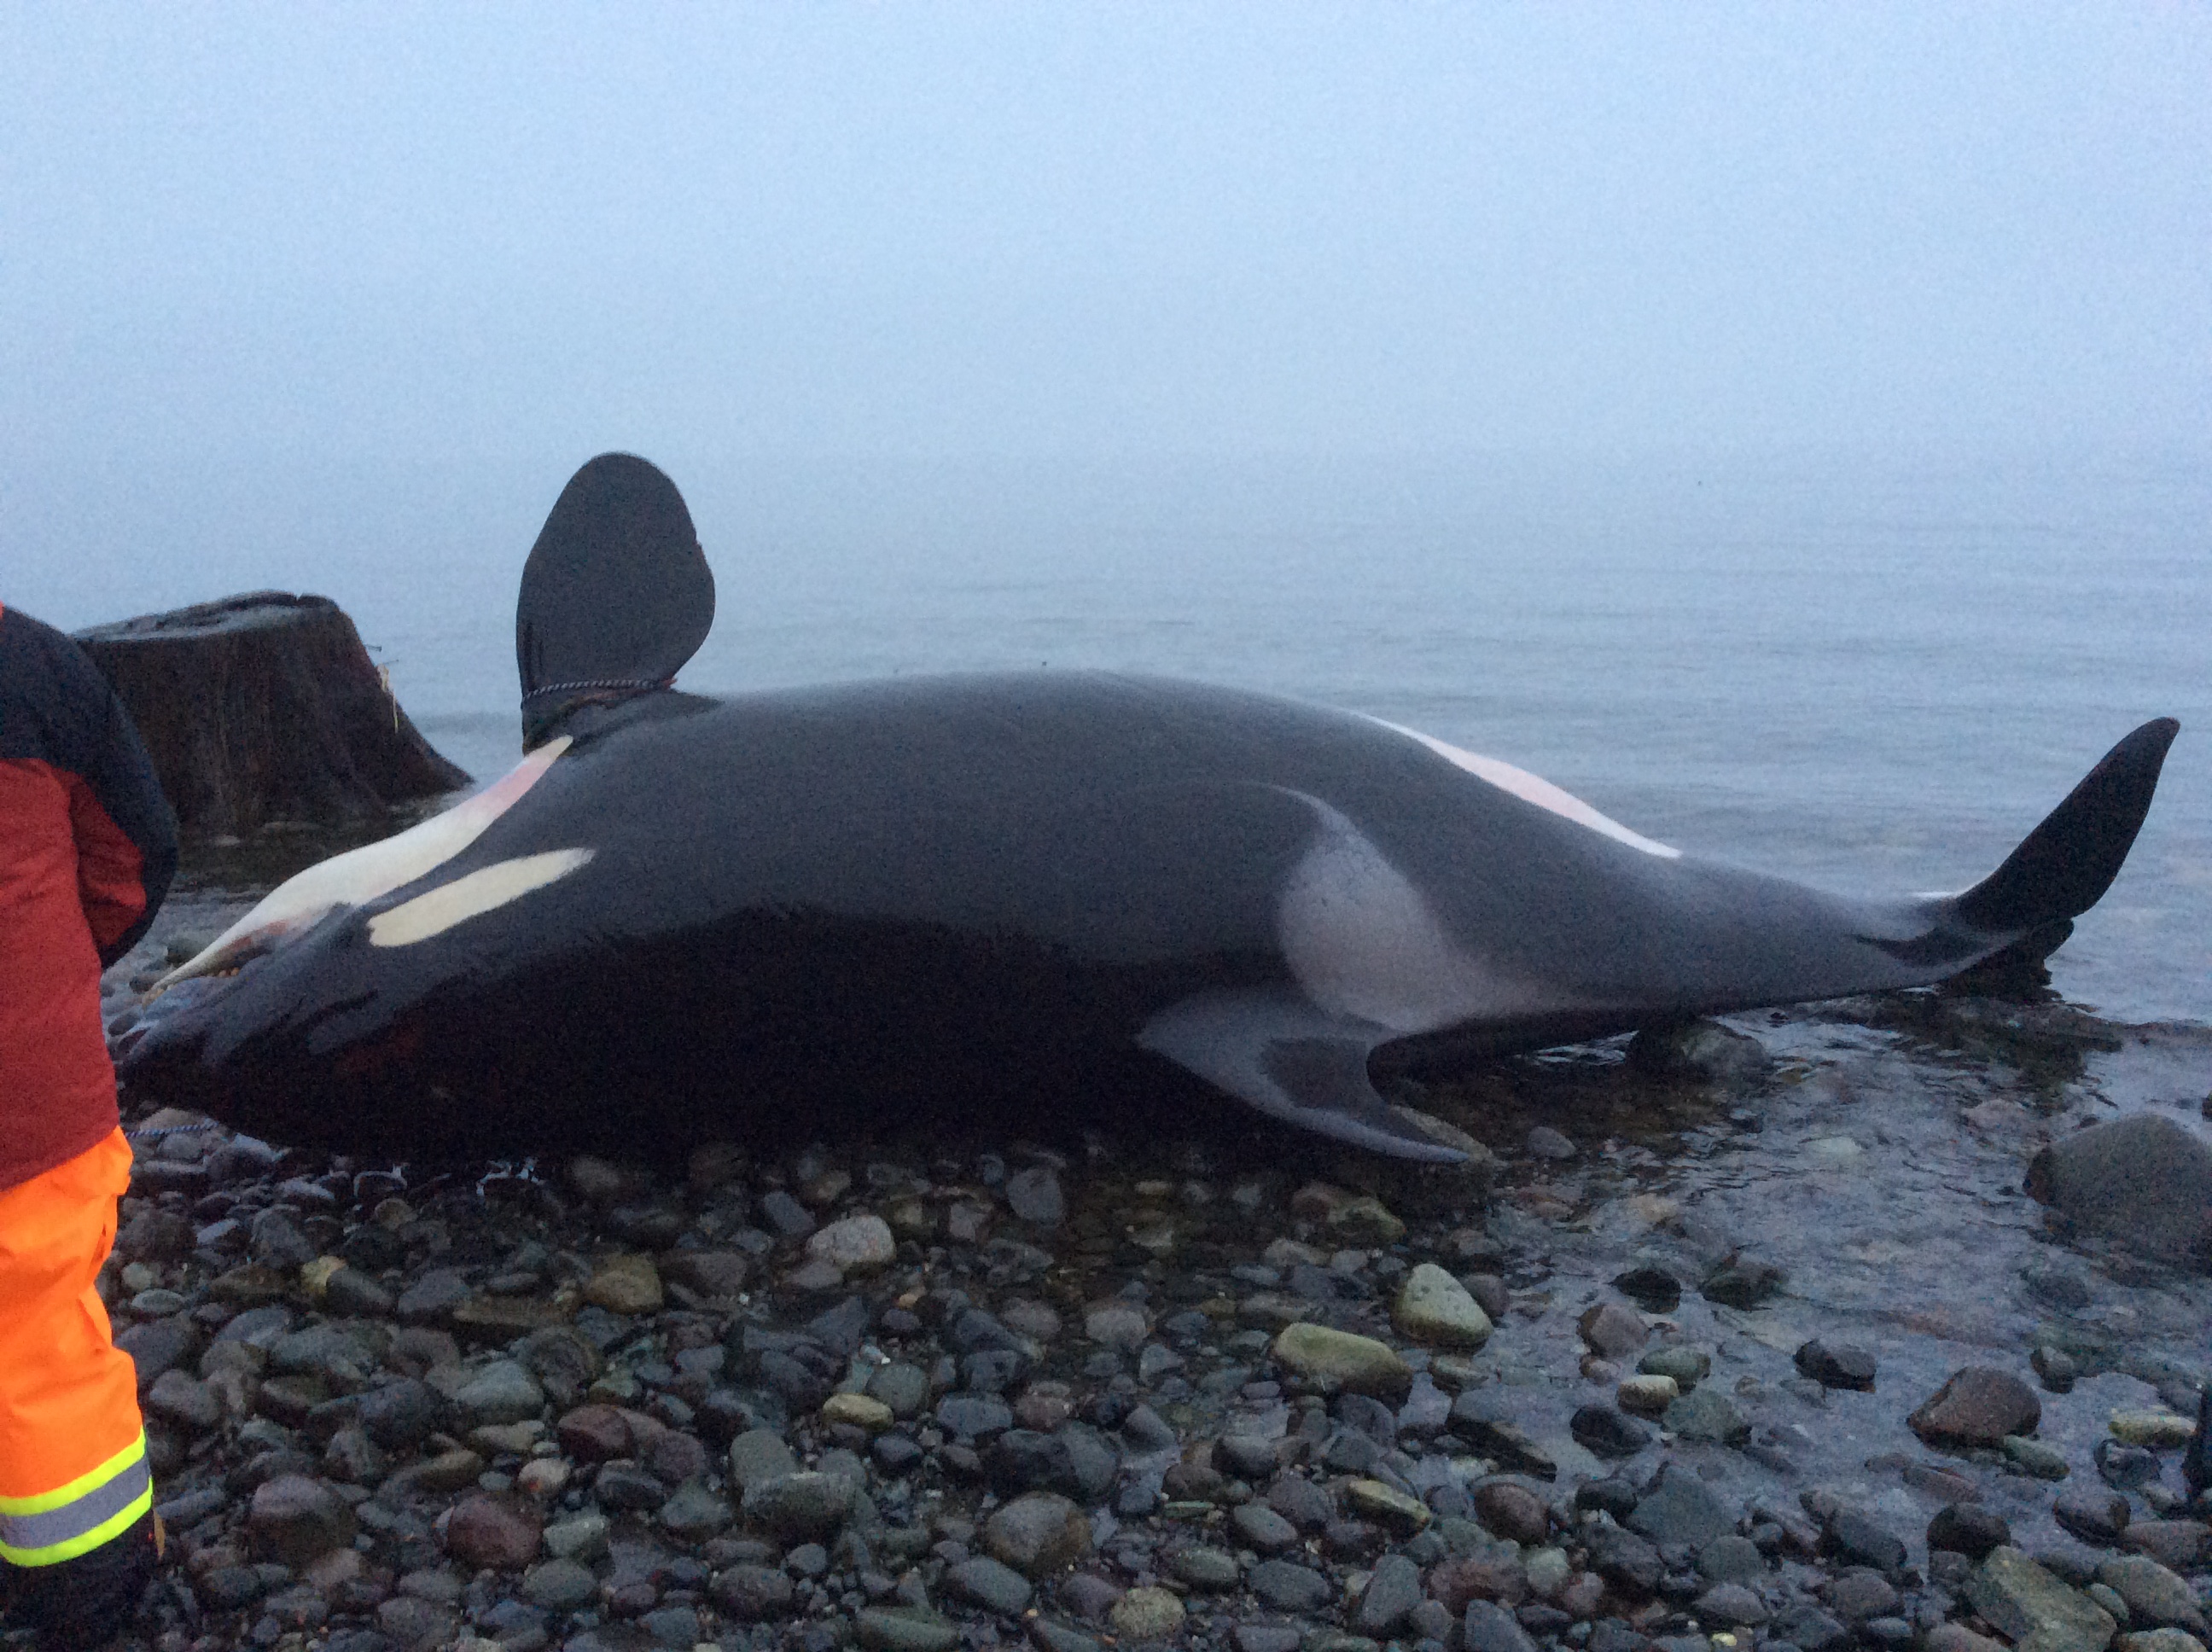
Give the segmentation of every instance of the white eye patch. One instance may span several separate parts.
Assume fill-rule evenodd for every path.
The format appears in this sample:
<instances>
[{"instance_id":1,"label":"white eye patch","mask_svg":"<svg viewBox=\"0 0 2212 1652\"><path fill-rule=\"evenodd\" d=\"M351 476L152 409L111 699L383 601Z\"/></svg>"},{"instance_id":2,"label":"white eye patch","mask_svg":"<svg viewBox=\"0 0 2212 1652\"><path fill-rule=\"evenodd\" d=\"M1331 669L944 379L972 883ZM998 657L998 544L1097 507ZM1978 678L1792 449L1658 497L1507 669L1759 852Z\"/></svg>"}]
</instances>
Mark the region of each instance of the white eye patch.
<instances>
[{"instance_id":1,"label":"white eye patch","mask_svg":"<svg viewBox=\"0 0 2212 1652\"><path fill-rule=\"evenodd\" d=\"M489 913L565 876L592 859L593 849L568 848L505 860L479 869L371 918L368 926L371 944L380 947L398 947L430 938L471 918Z\"/></svg>"},{"instance_id":2,"label":"white eye patch","mask_svg":"<svg viewBox=\"0 0 2212 1652\"><path fill-rule=\"evenodd\" d=\"M307 927L335 908L362 905L427 873L465 848L538 780L573 742L564 734L531 754L504 778L443 812L385 840L349 851L313 865L281 884L201 953L164 976L155 990L223 969L236 955Z\"/></svg>"}]
</instances>

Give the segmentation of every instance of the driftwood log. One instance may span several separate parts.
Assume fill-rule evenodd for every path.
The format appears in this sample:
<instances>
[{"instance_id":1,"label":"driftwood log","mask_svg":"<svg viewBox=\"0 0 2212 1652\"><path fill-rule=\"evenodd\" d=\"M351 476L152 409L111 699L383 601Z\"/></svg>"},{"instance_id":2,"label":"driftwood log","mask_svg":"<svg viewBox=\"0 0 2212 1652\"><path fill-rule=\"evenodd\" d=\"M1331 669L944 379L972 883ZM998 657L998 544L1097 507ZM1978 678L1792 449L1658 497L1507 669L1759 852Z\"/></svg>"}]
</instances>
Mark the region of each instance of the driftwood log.
<instances>
[{"instance_id":1,"label":"driftwood log","mask_svg":"<svg viewBox=\"0 0 2212 1652\"><path fill-rule=\"evenodd\" d=\"M340 823L358 821L468 784L468 774L437 754L398 707L349 618L327 598L264 591L93 628L75 637L113 685L135 722L187 836L247 835L270 821Z\"/></svg>"}]
</instances>

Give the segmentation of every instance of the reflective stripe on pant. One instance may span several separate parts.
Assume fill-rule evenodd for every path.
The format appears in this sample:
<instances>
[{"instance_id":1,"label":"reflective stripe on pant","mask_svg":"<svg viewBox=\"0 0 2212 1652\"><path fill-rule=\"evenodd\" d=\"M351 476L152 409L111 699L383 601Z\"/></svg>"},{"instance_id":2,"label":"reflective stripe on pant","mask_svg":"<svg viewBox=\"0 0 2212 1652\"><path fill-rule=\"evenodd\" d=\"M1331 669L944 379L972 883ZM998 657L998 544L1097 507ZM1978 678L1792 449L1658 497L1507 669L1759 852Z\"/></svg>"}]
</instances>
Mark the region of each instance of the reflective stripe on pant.
<instances>
[{"instance_id":1,"label":"reflective stripe on pant","mask_svg":"<svg viewBox=\"0 0 2212 1652\"><path fill-rule=\"evenodd\" d=\"M52 1565L88 1552L126 1530L151 1507L151 1487L132 1359L112 1345L107 1316L93 1283L114 1241L117 1198L128 1188L132 1153L119 1129L88 1151L0 1194L0 1558L19 1566Z\"/></svg>"}]
</instances>

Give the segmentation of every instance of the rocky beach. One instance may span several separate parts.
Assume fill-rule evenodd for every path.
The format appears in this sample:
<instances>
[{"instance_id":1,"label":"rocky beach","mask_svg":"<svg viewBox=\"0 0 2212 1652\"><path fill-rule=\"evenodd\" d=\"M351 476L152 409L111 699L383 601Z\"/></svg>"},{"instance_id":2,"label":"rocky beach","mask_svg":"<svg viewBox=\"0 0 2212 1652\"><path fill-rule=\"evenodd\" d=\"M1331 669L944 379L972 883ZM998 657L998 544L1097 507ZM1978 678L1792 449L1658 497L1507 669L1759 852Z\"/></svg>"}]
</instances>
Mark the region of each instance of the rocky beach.
<instances>
[{"instance_id":1,"label":"rocky beach","mask_svg":"<svg viewBox=\"0 0 2212 1652\"><path fill-rule=\"evenodd\" d=\"M139 1160L102 1290L139 1373L171 1558L133 1633L155 1650L860 1647L921 1652L1027 1641L1046 1652L1153 1644L1282 1652L1398 1646L1482 1652L1836 1652L1856 1646L1948 1652L2201 1652L2212 1601L2212 1514L2199 1409L2212 1316L2201 1111L2212 1088L2212 1031L2191 1024L2124 1027L2056 1000L1926 993L1811 1006L1498 1063L1401 1096L1480 1144L1469 1169L1413 1169L1264 1131L1170 1141L1077 1129L1041 1142L839 1124L794 1149L708 1140L677 1168L580 1160L407 1168L286 1150L178 1114L130 1115ZM141 986L243 909L236 893L181 896L108 985L118 1029Z\"/></svg>"}]
</instances>

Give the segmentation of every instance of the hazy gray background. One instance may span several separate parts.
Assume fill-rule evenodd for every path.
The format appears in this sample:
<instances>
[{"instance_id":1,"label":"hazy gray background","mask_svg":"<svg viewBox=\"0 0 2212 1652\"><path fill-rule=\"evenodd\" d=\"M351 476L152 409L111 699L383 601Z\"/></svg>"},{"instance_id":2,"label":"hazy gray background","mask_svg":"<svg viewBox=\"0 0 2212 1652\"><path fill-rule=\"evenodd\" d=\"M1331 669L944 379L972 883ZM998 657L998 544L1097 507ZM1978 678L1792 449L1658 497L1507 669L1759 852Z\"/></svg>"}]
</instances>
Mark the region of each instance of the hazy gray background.
<instances>
[{"instance_id":1,"label":"hazy gray background","mask_svg":"<svg viewBox=\"0 0 2212 1652\"><path fill-rule=\"evenodd\" d=\"M261 586L324 591L346 604L432 737L480 774L515 752L511 602L522 557L562 481L590 453L624 446L661 462L688 495L720 584L718 629L684 682L705 689L943 667L1100 664L1204 675L1360 707L1528 764L1650 833L1839 885L1955 886L1987 869L2128 726L2164 712L2189 725L2130 872L2063 955L2068 989L2136 1013L2212 1014L2212 6L1850 5L9 7L0 35L0 598L70 627Z\"/></svg>"},{"instance_id":2,"label":"hazy gray background","mask_svg":"<svg viewBox=\"0 0 2212 1652\"><path fill-rule=\"evenodd\" d=\"M92 473L187 486L193 468L358 456L523 459L556 480L576 458L619 441L690 468L737 454L1571 451L1843 443L2176 444L2212 431L2212 8L2089 5L1571 6L11 7L0 64L0 415L11 550L39 555L52 479Z\"/></svg>"}]
</instances>

